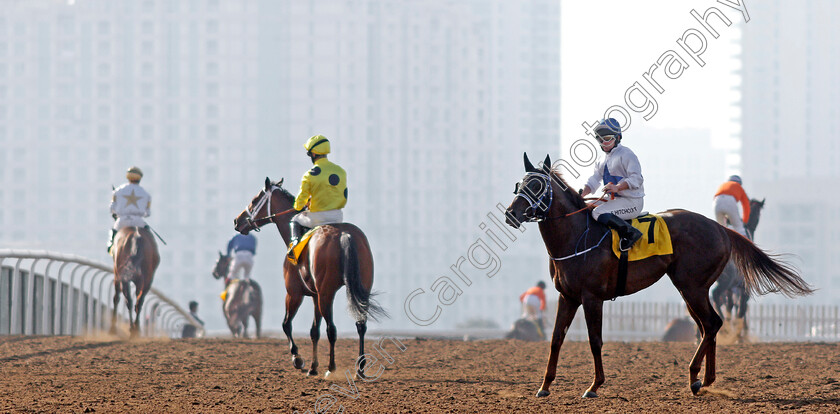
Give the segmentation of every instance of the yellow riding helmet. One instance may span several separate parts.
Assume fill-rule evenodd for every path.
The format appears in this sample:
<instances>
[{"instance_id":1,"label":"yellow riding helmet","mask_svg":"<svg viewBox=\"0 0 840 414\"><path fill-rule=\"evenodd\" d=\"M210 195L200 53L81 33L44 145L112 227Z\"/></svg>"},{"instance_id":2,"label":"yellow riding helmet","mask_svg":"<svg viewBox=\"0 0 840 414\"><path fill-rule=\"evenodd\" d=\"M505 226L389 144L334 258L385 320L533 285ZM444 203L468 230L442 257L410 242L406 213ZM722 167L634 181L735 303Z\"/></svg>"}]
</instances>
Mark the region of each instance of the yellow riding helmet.
<instances>
[{"instance_id":1,"label":"yellow riding helmet","mask_svg":"<svg viewBox=\"0 0 840 414\"><path fill-rule=\"evenodd\" d=\"M308 153L316 155L324 155L330 153L330 143L328 139L321 135L315 135L308 139L304 146Z\"/></svg>"},{"instance_id":2,"label":"yellow riding helmet","mask_svg":"<svg viewBox=\"0 0 840 414\"><path fill-rule=\"evenodd\" d=\"M143 173L142 172L138 167L134 166L132 166L127 170L126 175L127 179L131 181L138 181L143 177Z\"/></svg>"}]
</instances>

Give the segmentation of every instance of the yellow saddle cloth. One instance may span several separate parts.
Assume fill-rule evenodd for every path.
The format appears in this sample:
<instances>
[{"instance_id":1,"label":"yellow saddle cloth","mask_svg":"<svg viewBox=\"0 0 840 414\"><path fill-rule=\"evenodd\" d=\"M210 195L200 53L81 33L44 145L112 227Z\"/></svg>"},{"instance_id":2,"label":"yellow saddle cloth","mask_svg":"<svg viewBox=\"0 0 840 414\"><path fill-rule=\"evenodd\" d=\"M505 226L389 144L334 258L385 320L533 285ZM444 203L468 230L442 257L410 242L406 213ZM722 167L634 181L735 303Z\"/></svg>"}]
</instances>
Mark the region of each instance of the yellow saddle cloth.
<instances>
[{"instance_id":1,"label":"yellow saddle cloth","mask_svg":"<svg viewBox=\"0 0 840 414\"><path fill-rule=\"evenodd\" d=\"M642 236L631 248L628 253L628 261L638 261L652 256L673 254L673 250L669 231L664 219L660 215L649 214L635 218L631 222L632 226L638 229L642 232ZM616 231L612 229L612 248L617 257L620 257L619 241L620 239Z\"/></svg>"},{"instance_id":2,"label":"yellow saddle cloth","mask_svg":"<svg viewBox=\"0 0 840 414\"><path fill-rule=\"evenodd\" d=\"M318 227L316 226L315 228L311 229L304 234L296 246L292 247L290 242L289 250L289 254L287 254L287 258L292 264L297 265L298 261L303 250L306 246L311 237L314 232Z\"/></svg>"}]
</instances>

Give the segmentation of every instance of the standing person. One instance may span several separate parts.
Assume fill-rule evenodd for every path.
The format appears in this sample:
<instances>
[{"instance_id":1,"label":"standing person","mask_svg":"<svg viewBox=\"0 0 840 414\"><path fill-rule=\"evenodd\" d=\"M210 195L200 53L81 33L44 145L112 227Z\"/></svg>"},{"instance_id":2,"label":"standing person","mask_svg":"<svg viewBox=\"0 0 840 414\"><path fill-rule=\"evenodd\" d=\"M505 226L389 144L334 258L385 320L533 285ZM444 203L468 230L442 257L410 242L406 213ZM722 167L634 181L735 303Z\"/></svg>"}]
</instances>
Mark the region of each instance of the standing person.
<instances>
[{"instance_id":1,"label":"standing person","mask_svg":"<svg viewBox=\"0 0 840 414\"><path fill-rule=\"evenodd\" d=\"M642 233L625 220L630 220L640 215L644 204L644 188L640 162L634 152L621 144L622 137L620 124L614 119L608 118L599 122L594 131L601 148L606 154L605 158L596 162L593 175L589 178L580 195L585 196L597 190L603 181L603 190L610 195L610 199L597 206L592 212L592 216L599 222L617 231L620 238L619 248L623 251L629 250L635 242L642 238Z\"/></svg>"},{"instance_id":2,"label":"standing person","mask_svg":"<svg viewBox=\"0 0 840 414\"><path fill-rule=\"evenodd\" d=\"M346 172L338 165L329 161L326 155L330 153L330 141L322 135L315 135L307 140L303 147L315 166L303 175L300 190L294 202L294 209L299 213L290 220L291 238L289 254L305 232L305 229L332 223L339 223L343 221L343 213L341 209L347 204L347 183ZM309 211L303 211L307 204L309 205Z\"/></svg>"},{"instance_id":3,"label":"standing person","mask_svg":"<svg viewBox=\"0 0 840 414\"><path fill-rule=\"evenodd\" d=\"M182 333L182 338L196 338L197 334L197 326L188 323L183 326ZM197 316L198 306L198 301L190 301L188 306L189 306L190 315L203 327L205 323Z\"/></svg>"},{"instance_id":4,"label":"standing person","mask_svg":"<svg viewBox=\"0 0 840 414\"><path fill-rule=\"evenodd\" d=\"M715 195L714 200L714 209L717 222L725 227L728 221L737 232L746 237L747 235L744 225L749 220L750 210L750 201L742 186L742 181L739 175L731 175L728 180L720 186ZM737 207L737 202L741 203L743 211L743 221Z\"/></svg>"},{"instance_id":5,"label":"standing person","mask_svg":"<svg viewBox=\"0 0 840 414\"><path fill-rule=\"evenodd\" d=\"M139 185L143 175L142 171L136 166L133 166L126 171L126 177L129 182L122 185L113 191L110 210L115 221L111 231L108 247L108 252L110 255L116 233L122 228L131 226L138 227L148 227L143 217L150 217L150 211L151 197L148 192Z\"/></svg>"},{"instance_id":6,"label":"standing person","mask_svg":"<svg viewBox=\"0 0 840 414\"><path fill-rule=\"evenodd\" d=\"M253 258L256 253L257 239L250 233L246 235L236 234L229 242L227 248L227 255L233 257L225 281L226 286L234 278L245 280L250 280L250 275L254 260Z\"/></svg>"},{"instance_id":7,"label":"standing person","mask_svg":"<svg viewBox=\"0 0 840 414\"><path fill-rule=\"evenodd\" d=\"M541 337L545 338L543 322L543 315L546 305L545 292L544 292L546 285L543 281L539 281L536 285L530 288L520 295L520 301L523 307L523 317L525 318L534 320L538 325Z\"/></svg>"}]
</instances>

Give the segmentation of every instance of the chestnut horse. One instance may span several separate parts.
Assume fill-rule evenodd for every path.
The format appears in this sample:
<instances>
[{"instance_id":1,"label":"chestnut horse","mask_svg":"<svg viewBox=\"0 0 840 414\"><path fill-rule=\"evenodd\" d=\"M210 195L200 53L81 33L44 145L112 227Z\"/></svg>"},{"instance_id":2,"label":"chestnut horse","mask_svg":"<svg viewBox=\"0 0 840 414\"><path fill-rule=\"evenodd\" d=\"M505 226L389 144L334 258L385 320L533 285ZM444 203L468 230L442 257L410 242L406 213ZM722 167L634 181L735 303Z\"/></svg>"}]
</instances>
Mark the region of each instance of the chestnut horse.
<instances>
[{"instance_id":1,"label":"chestnut horse","mask_svg":"<svg viewBox=\"0 0 840 414\"><path fill-rule=\"evenodd\" d=\"M364 352L364 337L367 327L368 315L376 321L378 316L387 316L385 312L372 298L371 290L373 283L373 262L372 253L366 237L358 227L349 223L338 223L319 226L302 252L296 266L288 260L284 260L284 272L286 292L286 311L283 323L283 329L289 341L293 364L296 369L302 369L304 364L292 336L292 321L305 295L312 297L314 305L314 319L310 331L313 347L313 358L308 375L317 375L318 360L317 351L322 316L327 324L327 336L330 343L330 360L326 377L336 370L334 349L337 336L333 313L333 301L336 293L341 286L346 285L349 309L356 322L356 326L359 337L359 357L357 375L363 378L365 365ZM236 231L245 234L252 230L258 231L261 226L273 221L287 246L290 240L289 223L294 212L293 205L295 197L282 187L283 180L273 182L267 177L264 186L247 207L234 221Z\"/></svg>"},{"instance_id":2,"label":"chestnut horse","mask_svg":"<svg viewBox=\"0 0 840 414\"><path fill-rule=\"evenodd\" d=\"M121 292L125 297L127 307L129 312L130 328L130 337L136 337L139 332L139 320L142 306L146 295L150 290L154 274L160 262L160 258L156 242L153 235L147 228L133 227L124 227L117 232L112 250L114 259L114 283L115 287L110 334L116 334L117 311ZM133 305L130 283L134 283L136 296L136 305ZM133 320L131 314L133 306L135 314Z\"/></svg>"},{"instance_id":3,"label":"chestnut horse","mask_svg":"<svg viewBox=\"0 0 840 414\"><path fill-rule=\"evenodd\" d=\"M544 380L536 396L541 397L549 395L549 387L555 378L559 352L567 331L579 306L583 306L595 371L594 381L584 394L584 398L598 397L596 393L605 380L601 357L603 301L615 298L621 289L617 285L619 261L613 252L609 242L601 243L610 230L592 218L584 198L568 186L559 174L550 168L551 160L547 156L541 169L534 168L525 154L524 160L526 175L517 186L514 199L506 212L506 222L516 229L524 222L537 221L545 245L552 260L551 277L559 293L557 314ZM810 294L813 290L790 266L769 256L744 237L701 215L684 210L669 210L660 214L667 224L673 247L673 254L652 257L628 263L624 294L632 294L653 285L666 273L682 296L692 317L700 330L702 337L689 368L689 387L695 395L703 386L709 387L715 380L716 335L722 322L709 301L709 290L732 255L737 268L744 276L747 290L756 293L781 292L789 296ZM707 363L703 383L698 377L704 357Z\"/></svg>"},{"instance_id":4,"label":"chestnut horse","mask_svg":"<svg viewBox=\"0 0 840 414\"><path fill-rule=\"evenodd\" d=\"M225 287L226 296L222 304L222 310L233 337L248 337L247 331L249 318L253 317L255 323L256 337L261 338L261 315L263 304L261 288L255 280L230 280L226 279L230 268L232 257L219 252L219 256L213 270L212 275L215 279L223 279L227 280Z\"/></svg>"}]
</instances>

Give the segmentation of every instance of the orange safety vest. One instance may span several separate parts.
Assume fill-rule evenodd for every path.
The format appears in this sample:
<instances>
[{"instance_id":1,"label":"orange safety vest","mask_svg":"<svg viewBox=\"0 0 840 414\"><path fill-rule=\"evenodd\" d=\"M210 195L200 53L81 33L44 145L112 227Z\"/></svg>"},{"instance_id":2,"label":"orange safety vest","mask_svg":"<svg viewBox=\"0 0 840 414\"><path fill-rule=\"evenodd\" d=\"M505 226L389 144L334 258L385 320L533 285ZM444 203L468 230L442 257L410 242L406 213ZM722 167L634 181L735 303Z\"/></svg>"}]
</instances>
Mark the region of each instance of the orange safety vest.
<instances>
[{"instance_id":1,"label":"orange safety vest","mask_svg":"<svg viewBox=\"0 0 840 414\"><path fill-rule=\"evenodd\" d=\"M750 212L750 201L741 185L733 181L727 181L721 185L715 195L715 197L719 195L728 195L733 196L736 200L742 204L743 214L743 221L748 223Z\"/></svg>"},{"instance_id":2,"label":"orange safety vest","mask_svg":"<svg viewBox=\"0 0 840 414\"><path fill-rule=\"evenodd\" d=\"M540 300L540 311L545 310L546 302L544 291L543 289L537 286L535 286L530 288L520 296L520 302L522 302L526 296L531 295L536 295Z\"/></svg>"}]
</instances>

